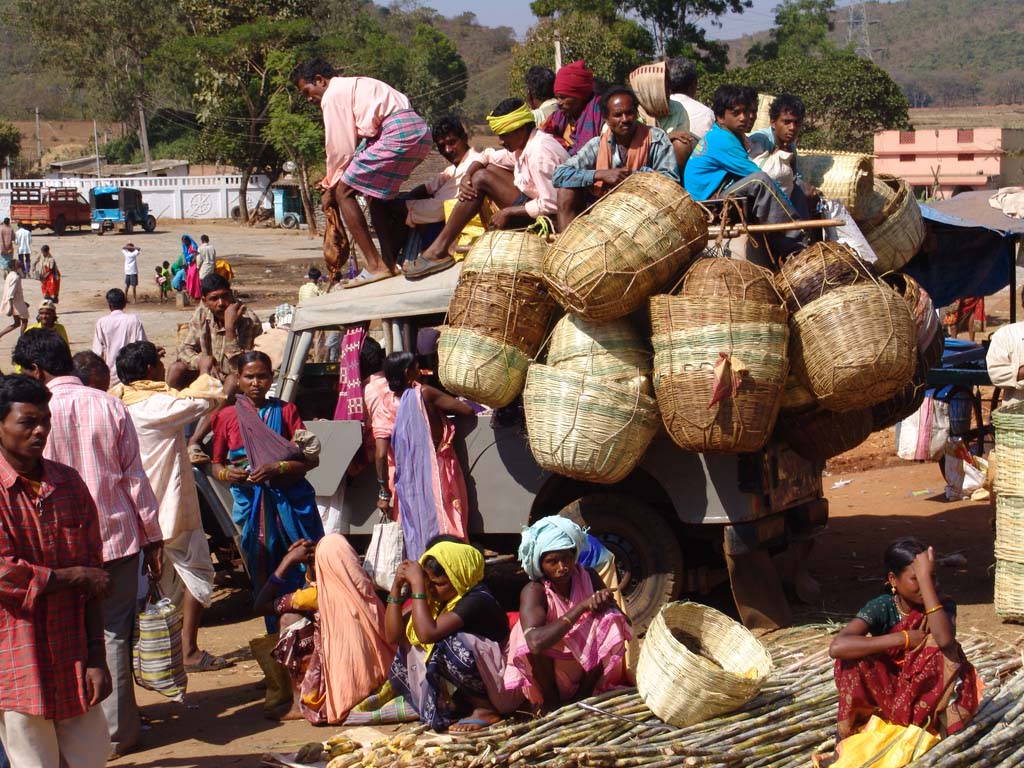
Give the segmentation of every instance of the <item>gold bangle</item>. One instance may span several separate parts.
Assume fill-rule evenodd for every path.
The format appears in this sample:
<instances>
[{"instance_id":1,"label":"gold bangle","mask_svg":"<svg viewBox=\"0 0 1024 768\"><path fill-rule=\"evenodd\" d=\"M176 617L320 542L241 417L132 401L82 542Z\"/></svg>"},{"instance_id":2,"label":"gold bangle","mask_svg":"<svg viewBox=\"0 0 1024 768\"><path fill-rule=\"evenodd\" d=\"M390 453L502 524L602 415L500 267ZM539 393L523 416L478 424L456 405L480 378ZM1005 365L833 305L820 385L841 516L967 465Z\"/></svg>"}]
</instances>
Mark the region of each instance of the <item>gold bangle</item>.
<instances>
[{"instance_id":1,"label":"gold bangle","mask_svg":"<svg viewBox=\"0 0 1024 768\"><path fill-rule=\"evenodd\" d=\"M567 618L568 617L564 615L558 618L562 621L571 629L574 625L574 622Z\"/></svg>"},{"instance_id":2,"label":"gold bangle","mask_svg":"<svg viewBox=\"0 0 1024 768\"><path fill-rule=\"evenodd\" d=\"M909 633L907 630L903 630L902 633L904 636L905 643L904 644L904 651L909 650L910 646L910 642Z\"/></svg>"},{"instance_id":3,"label":"gold bangle","mask_svg":"<svg viewBox=\"0 0 1024 768\"><path fill-rule=\"evenodd\" d=\"M927 616L938 611L943 609L943 606L940 604L935 606L930 609L926 610L924 615Z\"/></svg>"},{"instance_id":4,"label":"gold bangle","mask_svg":"<svg viewBox=\"0 0 1024 768\"><path fill-rule=\"evenodd\" d=\"M280 461L278 465L278 471L280 475L284 475L287 471L288 467L288 463L285 461Z\"/></svg>"}]
</instances>

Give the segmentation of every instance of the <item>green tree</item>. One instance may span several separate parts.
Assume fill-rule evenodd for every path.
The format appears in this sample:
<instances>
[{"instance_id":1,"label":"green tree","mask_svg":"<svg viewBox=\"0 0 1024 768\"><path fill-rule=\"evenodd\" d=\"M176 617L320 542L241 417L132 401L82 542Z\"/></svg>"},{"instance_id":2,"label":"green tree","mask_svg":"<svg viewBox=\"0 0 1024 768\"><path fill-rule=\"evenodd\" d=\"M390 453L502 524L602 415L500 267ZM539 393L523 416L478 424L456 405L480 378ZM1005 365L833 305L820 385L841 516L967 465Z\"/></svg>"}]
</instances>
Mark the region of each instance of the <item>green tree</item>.
<instances>
[{"instance_id":1,"label":"green tree","mask_svg":"<svg viewBox=\"0 0 1024 768\"><path fill-rule=\"evenodd\" d=\"M769 40L757 43L748 51L746 56L747 64L779 58L826 55L835 51L836 47L827 37L834 28L832 18L835 8L835 0L787 0L775 7L774 26L770 32Z\"/></svg>"},{"instance_id":2,"label":"green tree","mask_svg":"<svg viewBox=\"0 0 1024 768\"><path fill-rule=\"evenodd\" d=\"M612 0L533 0L530 5L531 10L536 17L541 18L563 15L573 12L596 16L607 22L612 22L619 18L619 10L620 4Z\"/></svg>"},{"instance_id":3,"label":"green tree","mask_svg":"<svg viewBox=\"0 0 1024 768\"><path fill-rule=\"evenodd\" d=\"M632 22L621 19L610 25L595 16L572 11L556 18L545 18L529 30L525 41L513 50L512 64L509 71L510 88L513 93L523 95L525 91L524 80L526 70L531 66L540 65L554 68L554 42L557 33L561 40L563 63L584 59L597 78L612 83L625 82L630 71L649 58L653 48L652 39ZM627 39L646 50L626 46Z\"/></svg>"},{"instance_id":4,"label":"green tree","mask_svg":"<svg viewBox=\"0 0 1024 768\"><path fill-rule=\"evenodd\" d=\"M466 64L454 46L444 33L429 24L418 24L413 35L405 68L404 87L414 109L430 123L453 110L466 96L468 77Z\"/></svg>"},{"instance_id":5,"label":"green tree","mask_svg":"<svg viewBox=\"0 0 1024 768\"><path fill-rule=\"evenodd\" d=\"M826 149L836 151L872 152L873 133L881 129L909 129L908 102L900 88L886 72L875 64L848 51L839 51L819 58L778 59L700 78L698 97L708 103L716 87L727 82L753 86L761 92L774 94L789 93L799 96L805 103L807 112L801 146L808 149Z\"/></svg>"},{"instance_id":6,"label":"green tree","mask_svg":"<svg viewBox=\"0 0 1024 768\"><path fill-rule=\"evenodd\" d=\"M20 132L16 126L9 122L0 120L0 167L9 167L19 157L21 149L21 136Z\"/></svg>"},{"instance_id":7,"label":"green tree","mask_svg":"<svg viewBox=\"0 0 1024 768\"><path fill-rule=\"evenodd\" d=\"M657 52L664 55L684 55L702 60L705 67L713 71L723 70L727 60L727 47L708 38L701 24L708 23L714 26L721 26L720 17L728 12L741 13L752 5L751 0L627 0L625 5L640 17L652 33Z\"/></svg>"}]
</instances>

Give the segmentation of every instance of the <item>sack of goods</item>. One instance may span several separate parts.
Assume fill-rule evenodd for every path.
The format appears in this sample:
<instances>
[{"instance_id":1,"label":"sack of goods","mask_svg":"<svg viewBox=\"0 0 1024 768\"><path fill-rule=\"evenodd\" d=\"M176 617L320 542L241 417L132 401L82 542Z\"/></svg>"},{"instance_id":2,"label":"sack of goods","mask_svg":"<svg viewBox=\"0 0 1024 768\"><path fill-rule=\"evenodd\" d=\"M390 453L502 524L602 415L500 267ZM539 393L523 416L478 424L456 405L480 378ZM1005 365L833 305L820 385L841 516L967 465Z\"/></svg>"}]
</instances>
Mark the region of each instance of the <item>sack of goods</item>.
<instances>
[{"instance_id":1,"label":"sack of goods","mask_svg":"<svg viewBox=\"0 0 1024 768\"><path fill-rule=\"evenodd\" d=\"M742 625L715 609L694 602L676 602L665 605L649 626L641 651L637 669L638 691L644 702L659 719L678 727L685 727L737 710L756 696L772 671L772 657L758 639Z\"/></svg>"},{"instance_id":2,"label":"sack of goods","mask_svg":"<svg viewBox=\"0 0 1024 768\"><path fill-rule=\"evenodd\" d=\"M650 296L663 289L706 244L709 234L702 209L679 184L655 172L634 173L571 223L548 250L543 262L544 277L554 297L566 310L591 321L605 322L623 317L641 307Z\"/></svg>"},{"instance_id":3,"label":"sack of goods","mask_svg":"<svg viewBox=\"0 0 1024 768\"><path fill-rule=\"evenodd\" d=\"M702 258L688 270L679 296L659 295L651 299L650 308L654 353L654 386L664 425L672 438L682 449L699 452L748 452L760 450L770 438L781 403L789 366L787 313L772 284L771 272L747 262L723 258Z\"/></svg>"},{"instance_id":4,"label":"sack of goods","mask_svg":"<svg viewBox=\"0 0 1024 768\"><path fill-rule=\"evenodd\" d=\"M863 216L855 212L855 219L877 256L876 269L879 273L900 269L916 255L924 241L925 232L921 211L912 189L904 180L881 174L874 181L874 191Z\"/></svg>"},{"instance_id":5,"label":"sack of goods","mask_svg":"<svg viewBox=\"0 0 1024 768\"><path fill-rule=\"evenodd\" d=\"M607 379L535 363L529 369L524 395L524 411L530 449L538 465L549 471L579 480L607 484L618 482L630 474L644 455L659 426L657 405L654 399L641 391L632 381L623 382L612 378Z\"/></svg>"},{"instance_id":6,"label":"sack of goods","mask_svg":"<svg viewBox=\"0 0 1024 768\"><path fill-rule=\"evenodd\" d=\"M776 284L788 306L796 308L790 319L790 356L793 369L803 385L824 408L839 412L869 408L894 396L909 383L917 367L918 343L915 321L908 303L893 289L873 276L849 247L834 243L823 243L804 250L785 263L776 278Z\"/></svg>"},{"instance_id":7,"label":"sack of goods","mask_svg":"<svg viewBox=\"0 0 1024 768\"><path fill-rule=\"evenodd\" d=\"M525 232L488 232L476 240L467 256L449 306L448 324L442 331L438 342L439 364L438 377L450 392L492 407L506 406L522 391L530 359L536 355L547 332L555 306L549 296L540 271L546 245L542 238Z\"/></svg>"}]
</instances>

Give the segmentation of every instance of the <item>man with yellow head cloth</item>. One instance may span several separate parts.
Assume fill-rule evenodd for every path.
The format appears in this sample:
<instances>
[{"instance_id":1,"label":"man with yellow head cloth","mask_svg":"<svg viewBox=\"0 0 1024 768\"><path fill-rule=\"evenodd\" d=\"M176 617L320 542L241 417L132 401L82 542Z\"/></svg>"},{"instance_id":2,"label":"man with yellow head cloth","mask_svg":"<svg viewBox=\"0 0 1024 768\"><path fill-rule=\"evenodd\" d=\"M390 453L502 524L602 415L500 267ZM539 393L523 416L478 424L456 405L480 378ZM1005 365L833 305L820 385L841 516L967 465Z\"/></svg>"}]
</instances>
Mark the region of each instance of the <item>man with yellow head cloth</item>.
<instances>
[{"instance_id":1,"label":"man with yellow head cloth","mask_svg":"<svg viewBox=\"0 0 1024 768\"><path fill-rule=\"evenodd\" d=\"M522 226L541 216L554 216L557 212L557 196L551 180L555 169L568 158L568 152L560 142L552 136L536 129L533 113L521 99L511 98L500 102L487 119L491 129L498 137L503 149L488 149L468 169L459 190L459 199L439 236L411 267L407 264L406 277L413 278L436 272L453 264L447 251L468 222L482 210L485 198L498 210L490 216L490 227L501 229Z\"/></svg>"}]
</instances>

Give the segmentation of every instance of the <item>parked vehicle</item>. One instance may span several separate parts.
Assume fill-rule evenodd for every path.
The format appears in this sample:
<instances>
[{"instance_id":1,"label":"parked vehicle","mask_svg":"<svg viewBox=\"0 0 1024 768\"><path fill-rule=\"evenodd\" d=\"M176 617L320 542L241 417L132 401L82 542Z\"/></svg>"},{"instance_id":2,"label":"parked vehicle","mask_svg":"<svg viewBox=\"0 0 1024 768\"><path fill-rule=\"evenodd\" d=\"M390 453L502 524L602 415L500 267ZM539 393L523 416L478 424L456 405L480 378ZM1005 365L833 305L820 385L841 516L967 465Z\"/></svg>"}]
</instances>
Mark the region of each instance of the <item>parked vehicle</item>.
<instances>
[{"instance_id":1,"label":"parked vehicle","mask_svg":"<svg viewBox=\"0 0 1024 768\"><path fill-rule=\"evenodd\" d=\"M522 526L573 505L590 529L616 556L622 589L635 625L645 626L663 603L686 593L704 593L729 581L742 617L755 623L759 614L776 623L786 623L789 610L772 555L788 548L797 567L804 567L812 539L827 523L828 507L822 493L821 467L812 465L781 444L773 443L758 453L735 455L682 452L665 434L655 440L638 468L621 483L606 485L576 481L542 470L532 458L521 421L511 406L498 414L487 413L459 421L456 444L470 495L469 527L472 540L497 553L515 554ZM361 423L332 420L337 397L338 364L306 362L316 333L368 321L382 328L386 351L415 350L416 329L442 324L460 270L451 269L413 284L391 280L350 291L327 294L301 303L295 313L274 389L283 400L296 403L309 429L318 435L324 448L319 466L307 476L320 496L341 498L342 518L357 546L367 541L379 516L376 510L377 480L372 467L355 477L346 477L346 469L363 444ZM210 476L200 489L218 519L230 521L230 499L221 483Z\"/></svg>"},{"instance_id":2,"label":"parked vehicle","mask_svg":"<svg viewBox=\"0 0 1024 768\"><path fill-rule=\"evenodd\" d=\"M146 232L154 232L157 223L156 219L150 212L149 207L142 199L142 193L138 190L126 187L108 186L100 186L90 189L89 198L91 208L91 229L101 236L106 231L112 231L119 228L126 234L131 234L137 224Z\"/></svg>"},{"instance_id":3,"label":"parked vehicle","mask_svg":"<svg viewBox=\"0 0 1024 768\"><path fill-rule=\"evenodd\" d=\"M53 188L38 186L31 187L14 187L12 191L10 218L24 224L30 229L51 229L58 235L62 235L69 226L81 227L91 224L90 205L75 187L65 188Z\"/></svg>"}]
</instances>

